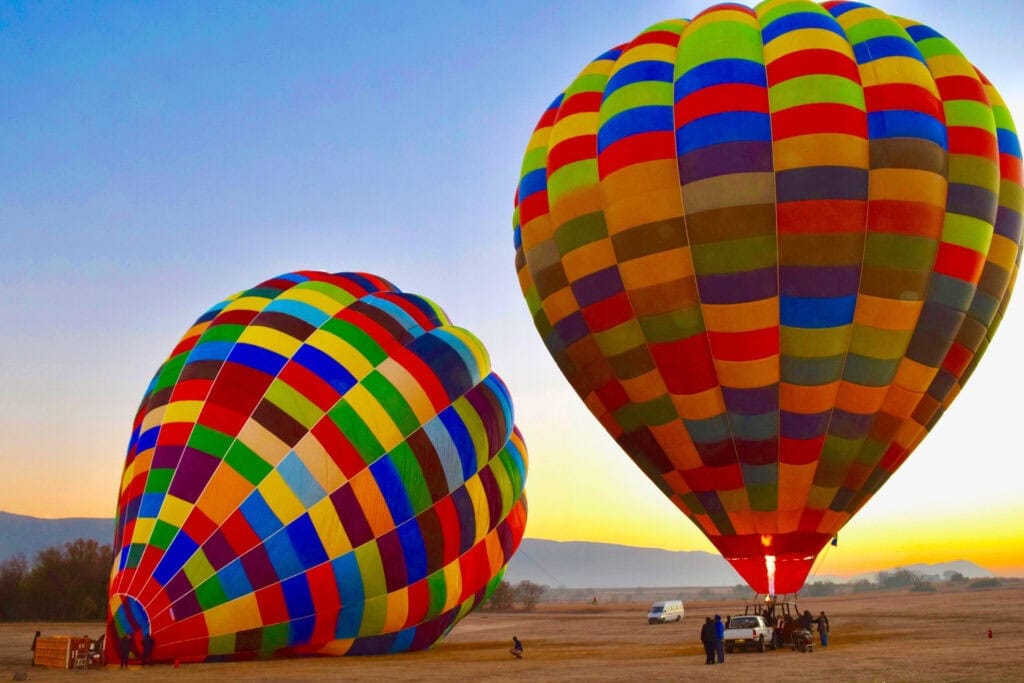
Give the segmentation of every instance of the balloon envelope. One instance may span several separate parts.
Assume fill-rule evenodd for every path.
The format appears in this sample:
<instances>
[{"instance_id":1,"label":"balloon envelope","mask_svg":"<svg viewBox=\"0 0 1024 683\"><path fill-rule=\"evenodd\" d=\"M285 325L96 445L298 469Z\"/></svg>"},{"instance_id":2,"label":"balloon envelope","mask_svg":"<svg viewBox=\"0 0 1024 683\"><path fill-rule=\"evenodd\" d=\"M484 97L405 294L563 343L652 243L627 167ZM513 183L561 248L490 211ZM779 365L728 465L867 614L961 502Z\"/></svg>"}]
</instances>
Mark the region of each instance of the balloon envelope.
<instances>
[{"instance_id":1,"label":"balloon envelope","mask_svg":"<svg viewBox=\"0 0 1024 683\"><path fill-rule=\"evenodd\" d=\"M772 1L750 7L715 5L693 19L664 21L600 55L548 106L529 143L516 196L514 234L519 281L544 343L580 397L636 464L705 534L757 592L782 594L799 590L817 553L903 462L949 405L977 363L1005 309L1021 257L1021 150L1009 113L995 89L949 41L931 28L855 2Z\"/></svg>"},{"instance_id":2,"label":"balloon envelope","mask_svg":"<svg viewBox=\"0 0 1024 683\"><path fill-rule=\"evenodd\" d=\"M432 646L493 589L522 538L525 521L525 447L514 426L511 401L503 382L491 372L486 351L473 335L452 325L436 305L370 274L306 272L284 274L222 301L196 320L154 376L135 419L121 486L109 596L108 655L114 658L117 639L128 633L138 654L144 634L154 638L154 660L230 659L277 654L378 654Z\"/></svg>"}]
</instances>

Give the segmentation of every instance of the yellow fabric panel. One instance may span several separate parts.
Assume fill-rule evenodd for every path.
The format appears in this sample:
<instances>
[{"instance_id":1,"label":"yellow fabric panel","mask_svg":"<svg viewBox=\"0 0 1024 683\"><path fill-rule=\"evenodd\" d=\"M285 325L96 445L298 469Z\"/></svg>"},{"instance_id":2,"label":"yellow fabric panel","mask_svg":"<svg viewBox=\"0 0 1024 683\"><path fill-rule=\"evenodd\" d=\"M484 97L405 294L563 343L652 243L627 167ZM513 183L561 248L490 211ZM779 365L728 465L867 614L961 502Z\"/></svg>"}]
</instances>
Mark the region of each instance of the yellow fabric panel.
<instances>
[{"instance_id":1,"label":"yellow fabric panel","mask_svg":"<svg viewBox=\"0 0 1024 683\"><path fill-rule=\"evenodd\" d=\"M366 599L363 604L363 610L362 617L358 633L359 636L369 636L378 634L382 632L386 618L388 603L386 593L382 592Z\"/></svg>"},{"instance_id":2,"label":"yellow fabric panel","mask_svg":"<svg viewBox=\"0 0 1024 683\"><path fill-rule=\"evenodd\" d=\"M228 602L207 609L202 612L210 635L218 635L233 634L247 629L260 628L264 625L254 593L248 593Z\"/></svg>"},{"instance_id":3,"label":"yellow fabric panel","mask_svg":"<svg viewBox=\"0 0 1024 683\"><path fill-rule=\"evenodd\" d=\"M156 518L140 517L136 517L135 524L131 538L131 542L141 544L147 543L150 539L154 528L156 524Z\"/></svg>"},{"instance_id":4,"label":"yellow fabric panel","mask_svg":"<svg viewBox=\"0 0 1024 683\"><path fill-rule=\"evenodd\" d=\"M260 325L252 325L245 327L238 339L238 343L247 343L267 349L288 358L294 355L303 342L281 331Z\"/></svg>"},{"instance_id":5,"label":"yellow fabric panel","mask_svg":"<svg viewBox=\"0 0 1024 683\"><path fill-rule=\"evenodd\" d=\"M352 550L352 545L339 520L333 504L329 498L324 498L313 505L309 510L309 515L314 527L328 557L335 558L342 556Z\"/></svg>"},{"instance_id":6,"label":"yellow fabric panel","mask_svg":"<svg viewBox=\"0 0 1024 683\"><path fill-rule=\"evenodd\" d=\"M552 149L558 144L566 140L581 136L595 135L599 126L599 116L597 112L579 112L560 119L552 126L547 148Z\"/></svg>"},{"instance_id":7,"label":"yellow fabric panel","mask_svg":"<svg viewBox=\"0 0 1024 683\"><path fill-rule=\"evenodd\" d=\"M290 450L289 446L256 421L250 418L239 432L237 439L274 467L280 463Z\"/></svg>"},{"instance_id":8,"label":"yellow fabric panel","mask_svg":"<svg viewBox=\"0 0 1024 683\"><path fill-rule=\"evenodd\" d=\"M684 418L697 420L710 418L725 412L724 399L719 387L712 388L695 394L672 394L671 398L678 413Z\"/></svg>"},{"instance_id":9,"label":"yellow fabric panel","mask_svg":"<svg viewBox=\"0 0 1024 683\"><path fill-rule=\"evenodd\" d=\"M764 358L747 361L726 361L716 359L714 363L721 386L736 388L756 388L778 383L780 376L779 354Z\"/></svg>"},{"instance_id":10,"label":"yellow fabric panel","mask_svg":"<svg viewBox=\"0 0 1024 683\"><path fill-rule=\"evenodd\" d=\"M779 331L780 339L780 347L784 355L787 351L796 350L801 358L811 358L830 357L845 354L849 346L852 326L845 325L839 327L815 329L811 328L781 327Z\"/></svg>"},{"instance_id":11,"label":"yellow fabric panel","mask_svg":"<svg viewBox=\"0 0 1024 683\"><path fill-rule=\"evenodd\" d=\"M379 538L394 528L395 524L390 514L388 507L370 470L368 468L356 474L351 481L351 489L359 502L360 506L366 517L374 536Z\"/></svg>"},{"instance_id":12,"label":"yellow fabric panel","mask_svg":"<svg viewBox=\"0 0 1024 683\"><path fill-rule=\"evenodd\" d=\"M542 305L543 309L552 325L553 325L579 310L579 306L572 291L569 287L564 287L543 300Z\"/></svg>"},{"instance_id":13,"label":"yellow fabric panel","mask_svg":"<svg viewBox=\"0 0 1024 683\"><path fill-rule=\"evenodd\" d=\"M911 419L907 419L901 424L894 437L893 441L907 450L923 437L927 433L923 426L920 425Z\"/></svg>"},{"instance_id":14,"label":"yellow fabric panel","mask_svg":"<svg viewBox=\"0 0 1024 683\"><path fill-rule=\"evenodd\" d=\"M866 139L855 136L836 133L818 133L797 136L780 140L773 141L772 147L775 172L792 169L826 165L837 165L858 168L867 168L869 164L869 145Z\"/></svg>"},{"instance_id":15,"label":"yellow fabric panel","mask_svg":"<svg viewBox=\"0 0 1024 683\"><path fill-rule=\"evenodd\" d=\"M841 381L839 391L836 400L836 407L847 412L864 415L877 412L885 401L889 386L871 387Z\"/></svg>"},{"instance_id":16,"label":"yellow fabric panel","mask_svg":"<svg viewBox=\"0 0 1024 683\"><path fill-rule=\"evenodd\" d=\"M264 498L268 506L283 524L287 525L305 513L306 508L296 496L277 470L272 470L260 483L257 488Z\"/></svg>"},{"instance_id":17,"label":"yellow fabric panel","mask_svg":"<svg viewBox=\"0 0 1024 683\"><path fill-rule=\"evenodd\" d=\"M854 319L855 324L890 330L910 330L916 326L923 305L923 301L912 301L896 300L860 294L857 300Z\"/></svg>"},{"instance_id":18,"label":"yellow fabric panel","mask_svg":"<svg viewBox=\"0 0 1024 683\"><path fill-rule=\"evenodd\" d=\"M321 487L328 492L332 492L344 484L347 480L334 463L322 445L311 432L303 436L293 449L310 473Z\"/></svg>"},{"instance_id":19,"label":"yellow fabric panel","mask_svg":"<svg viewBox=\"0 0 1024 683\"><path fill-rule=\"evenodd\" d=\"M683 204L687 215L720 208L755 205L775 202L775 174L770 172L753 172L739 174L735 173L698 180L686 184L683 188ZM742 175L742 183L738 182Z\"/></svg>"},{"instance_id":20,"label":"yellow fabric panel","mask_svg":"<svg viewBox=\"0 0 1024 683\"><path fill-rule=\"evenodd\" d=\"M625 287L629 289L638 289L650 286L671 282L684 277L693 277L692 261L689 247L675 248L620 262L619 271Z\"/></svg>"},{"instance_id":21,"label":"yellow fabric panel","mask_svg":"<svg viewBox=\"0 0 1024 683\"><path fill-rule=\"evenodd\" d=\"M409 603L407 586L386 595L386 608L384 624L382 631L384 633L393 633L402 629L406 624L408 617L408 611Z\"/></svg>"},{"instance_id":22,"label":"yellow fabric panel","mask_svg":"<svg viewBox=\"0 0 1024 683\"><path fill-rule=\"evenodd\" d=\"M665 387L658 370L654 369L648 372L633 378L624 378L620 380L623 387L631 402L636 403L643 403L663 395L665 391Z\"/></svg>"},{"instance_id":23,"label":"yellow fabric panel","mask_svg":"<svg viewBox=\"0 0 1024 683\"><path fill-rule=\"evenodd\" d=\"M899 168L875 169L870 171L869 190L869 200L900 200L911 198L916 202L927 204L944 209L946 203L948 184L945 178L929 171Z\"/></svg>"},{"instance_id":24,"label":"yellow fabric panel","mask_svg":"<svg viewBox=\"0 0 1024 683\"><path fill-rule=\"evenodd\" d=\"M358 380L364 378L373 368L367 359L354 347L335 335L322 329L318 329L307 338L306 343L330 356L343 366Z\"/></svg>"},{"instance_id":25,"label":"yellow fabric panel","mask_svg":"<svg viewBox=\"0 0 1024 683\"><path fill-rule=\"evenodd\" d=\"M474 528L473 543L475 544L484 538L488 530L489 517L487 499L486 493L480 480L479 476L473 476L465 482L465 489L471 502L474 515Z\"/></svg>"},{"instance_id":26,"label":"yellow fabric panel","mask_svg":"<svg viewBox=\"0 0 1024 683\"><path fill-rule=\"evenodd\" d=\"M807 497L807 507L816 510L823 510L828 508L834 498L837 488L835 487L825 487L817 485L812 485L809 490Z\"/></svg>"},{"instance_id":27,"label":"yellow fabric panel","mask_svg":"<svg viewBox=\"0 0 1024 683\"><path fill-rule=\"evenodd\" d=\"M872 87L896 82L905 85L915 85L937 96L937 91L933 77L926 67L919 61L911 57L890 56L873 61L864 68L860 69L862 84L865 89Z\"/></svg>"},{"instance_id":28,"label":"yellow fabric panel","mask_svg":"<svg viewBox=\"0 0 1024 683\"><path fill-rule=\"evenodd\" d=\"M239 506L251 492L253 487L251 483L231 467L222 463L215 471L205 489L196 504L199 509L214 522L219 524L224 522Z\"/></svg>"},{"instance_id":29,"label":"yellow fabric panel","mask_svg":"<svg viewBox=\"0 0 1024 683\"><path fill-rule=\"evenodd\" d=\"M348 295L346 303L342 303L331 297L313 288L299 285L280 293L276 299L281 300L291 300L305 303L319 310L332 317L350 303L356 300L354 296ZM341 294L342 290L338 289L336 293Z\"/></svg>"},{"instance_id":30,"label":"yellow fabric panel","mask_svg":"<svg viewBox=\"0 0 1024 683\"><path fill-rule=\"evenodd\" d=\"M185 400L183 401L174 401L166 405L166 409L164 413L164 424L173 423L194 423L198 421L199 414L205 404L202 400Z\"/></svg>"},{"instance_id":31,"label":"yellow fabric panel","mask_svg":"<svg viewBox=\"0 0 1024 683\"><path fill-rule=\"evenodd\" d=\"M853 55L851 46L845 39L830 31L823 29L805 28L780 35L764 46L764 56L765 64L769 65L778 58L783 57L795 52L807 50L830 50L848 56L852 59Z\"/></svg>"},{"instance_id":32,"label":"yellow fabric panel","mask_svg":"<svg viewBox=\"0 0 1024 683\"><path fill-rule=\"evenodd\" d=\"M764 329L779 326L779 301L777 297L772 297L767 299L733 304L703 304L701 310L707 329L722 332L741 332Z\"/></svg>"},{"instance_id":33,"label":"yellow fabric panel","mask_svg":"<svg viewBox=\"0 0 1024 683\"><path fill-rule=\"evenodd\" d=\"M159 513L158 518L177 528L182 528L186 520L193 509L193 503L182 499L168 493L164 499Z\"/></svg>"},{"instance_id":34,"label":"yellow fabric panel","mask_svg":"<svg viewBox=\"0 0 1024 683\"><path fill-rule=\"evenodd\" d=\"M351 648L354 643L354 638L349 638L345 639L338 639L332 640L325 644L317 653L332 656L344 656Z\"/></svg>"},{"instance_id":35,"label":"yellow fabric panel","mask_svg":"<svg viewBox=\"0 0 1024 683\"><path fill-rule=\"evenodd\" d=\"M244 296L235 299L222 309L222 314L226 312L243 310L260 312L266 307L270 300L268 298L259 296Z\"/></svg>"},{"instance_id":36,"label":"yellow fabric panel","mask_svg":"<svg viewBox=\"0 0 1024 683\"><path fill-rule=\"evenodd\" d=\"M760 26L756 18L745 12L730 8L727 6L719 6L712 12L703 13L692 19L684 30L684 34L691 32L708 25L723 22L734 22L755 28L760 29Z\"/></svg>"},{"instance_id":37,"label":"yellow fabric panel","mask_svg":"<svg viewBox=\"0 0 1024 683\"><path fill-rule=\"evenodd\" d=\"M596 182L565 191L557 196L557 200L552 200L549 207L551 220L557 225L562 225L572 219L601 210L602 206L602 200L599 186Z\"/></svg>"},{"instance_id":38,"label":"yellow fabric panel","mask_svg":"<svg viewBox=\"0 0 1024 683\"><path fill-rule=\"evenodd\" d=\"M399 392L411 408L419 423L424 424L437 416L437 412L419 381L403 366L390 357L383 360L377 369Z\"/></svg>"},{"instance_id":39,"label":"yellow fabric panel","mask_svg":"<svg viewBox=\"0 0 1024 683\"><path fill-rule=\"evenodd\" d=\"M964 76L973 79L978 79L977 74L974 68L963 56L954 54L947 54L943 55L936 55L928 57L928 66L935 80L951 76Z\"/></svg>"},{"instance_id":40,"label":"yellow fabric panel","mask_svg":"<svg viewBox=\"0 0 1024 683\"><path fill-rule=\"evenodd\" d=\"M823 412L833 407L839 387L839 380L827 384L811 386L798 385L784 382L780 384L780 409L801 414L813 414Z\"/></svg>"},{"instance_id":41,"label":"yellow fabric panel","mask_svg":"<svg viewBox=\"0 0 1024 683\"><path fill-rule=\"evenodd\" d=\"M674 181L665 175L670 168L675 172L676 164L674 160L659 160L628 166L605 178L602 184L605 198L605 218L609 236L637 226L682 216L683 211L678 184L678 175Z\"/></svg>"},{"instance_id":42,"label":"yellow fabric panel","mask_svg":"<svg viewBox=\"0 0 1024 683\"><path fill-rule=\"evenodd\" d=\"M725 510L732 516L738 513L750 512L750 508L749 499L747 495L746 489L742 488L737 489L723 490L718 490L717 494Z\"/></svg>"},{"instance_id":43,"label":"yellow fabric panel","mask_svg":"<svg viewBox=\"0 0 1024 683\"><path fill-rule=\"evenodd\" d=\"M479 374L473 379L477 382L481 380L491 372L491 364L488 352L482 343L477 337L467 330L461 327L449 325L444 327L444 331L459 339L474 358Z\"/></svg>"},{"instance_id":44,"label":"yellow fabric panel","mask_svg":"<svg viewBox=\"0 0 1024 683\"><path fill-rule=\"evenodd\" d=\"M447 611L457 606L463 589L461 572L458 561L456 561L447 565L442 569L444 577L446 589L446 597L444 606L442 611Z\"/></svg>"},{"instance_id":45,"label":"yellow fabric panel","mask_svg":"<svg viewBox=\"0 0 1024 683\"><path fill-rule=\"evenodd\" d=\"M385 451L390 451L404 440L403 436L391 416L367 388L360 384L352 387L346 395L346 400L355 413L372 429L374 436Z\"/></svg>"},{"instance_id":46,"label":"yellow fabric panel","mask_svg":"<svg viewBox=\"0 0 1024 683\"><path fill-rule=\"evenodd\" d=\"M182 568L185 575L193 586L199 586L217 572L210 563L201 549L189 558Z\"/></svg>"},{"instance_id":47,"label":"yellow fabric panel","mask_svg":"<svg viewBox=\"0 0 1024 683\"><path fill-rule=\"evenodd\" d=\"M1014 242L999 234L994 234L987 257L988 261L1002 268L1008 272L1013 272L1013 268L1016 260L1018 247Z\"/></svg>"},{"instance_id":48,"label":"yellow fabric panel","mask_svg":"<svg viewBox=\"0 0 1024 683\"><path fill-rule=\"evenodd\" d=\"M911 391L923 394L927 389L937 373L937 369L929 367L907 358L903 358L900 362L895 376L893 380L893 384L899 385Z\"/></svg>"},{"instance_id":49,"label":"yellow fabric panel","mask_svg":"<svg viewBox=\"0 0 1024 683\"><path fill-rule=\"evenodd\" d=\"M522 247L525 253L529 254L538 245L550 239L553 234L553 227L551 221L550 214L546 213L535 217L531 220L521 225Z\"/></svg>"},{"instance_id":50,"label":"yellow fabric panel","mask_svg":"<svg viewBox=\"0 0 1024 683\"><path fill-rule=\"evenodd\" d=\"M579 280L588 275L616 265L617 258L610 240L606 239L599 239L572 250L563 255L562 264L567 277L570 282Z\"/></svg>"},{"instance_id":51,"label":"yellow fabric panel","mask_svg":"<svg viewBox=\"0 0 1024 683\"><path fill-rule=\"evenodd\" d=\"M674 63L676 55L676 48L662 43L642 43L642 44L628 48L616 60L610 75L614 75L627 66L640 62L651 61Z\"/></svg>"}]
</instances>

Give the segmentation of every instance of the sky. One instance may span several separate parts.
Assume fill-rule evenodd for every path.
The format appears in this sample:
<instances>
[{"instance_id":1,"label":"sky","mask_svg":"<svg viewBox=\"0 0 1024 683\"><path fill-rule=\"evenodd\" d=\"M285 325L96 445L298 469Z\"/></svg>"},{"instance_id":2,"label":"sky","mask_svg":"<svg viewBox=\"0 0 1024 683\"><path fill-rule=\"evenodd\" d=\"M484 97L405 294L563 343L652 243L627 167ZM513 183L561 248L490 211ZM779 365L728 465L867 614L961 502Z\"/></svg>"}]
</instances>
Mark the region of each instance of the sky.
<instances>
[{"instance_id":1,"label":"sky","mask_svg":"<svg viewBox=\"0 0 1024 683\"><path fill-rule=\"evenodd\" d=\"M322 3L0 3L0 468L0 510L42 517L106 517L114 515L119 479L134 413L151 376L195 318L224 297L278 274L299 269L372 272L439 303L455 324L469 329L487 345L494 370L507 382L529 453L527 536L715 552L710 543L619 450L560 375L532 325L514 270L511 218L522 154L541 112L592 58L662 19L694 16L708 4L694 1L438 2L394 1ZM842 575L916 563L969 559L1001 575L1024 576L1024 453L1018 435L1024 308L1019 292L987 355L960 397L912 456L823 553L810 575ZM920 20L945 34L996 84L1019 121L1024 121L1024 83L1018 59L1020 14L1013 4L996 0L951 3L878 1L887 12Z\"/></svg>"}]
</instances>

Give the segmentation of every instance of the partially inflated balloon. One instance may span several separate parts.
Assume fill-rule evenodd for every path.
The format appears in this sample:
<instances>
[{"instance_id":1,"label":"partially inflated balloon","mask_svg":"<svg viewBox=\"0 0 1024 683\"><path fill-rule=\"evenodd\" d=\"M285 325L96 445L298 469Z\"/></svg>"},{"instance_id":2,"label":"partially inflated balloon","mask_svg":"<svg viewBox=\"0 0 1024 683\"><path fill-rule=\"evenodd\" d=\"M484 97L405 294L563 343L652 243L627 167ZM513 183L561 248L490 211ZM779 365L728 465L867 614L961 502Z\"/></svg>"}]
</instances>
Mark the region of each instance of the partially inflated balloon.
<instances>
[{"instance_id":1,"label":"partially inflated balloon","mask_svg":"<svg viewBox=\"0 0 1024 683\"><path fill-rule=\"evenodd\" d=\"M485 348L468 331L452 326L438 306L368 274L295 272L262 283L214 306L189 329L153 378L136 417L121 484L109 605L108 654L114 656L116 638L128 632L138 653L145 633L153 637L155 660L196 660L278 654L377 654L429 647L494 588L521 540L525 523L525 447L513 423L512 403L503 382L491 372Z\"/></svg>"},{"instance_id":2,"label":"partially inflated balloon","mask_svg":"<svg viewBox=\"0 0 1024 683\"><path fill-rule=\"evenodd\" d=\"M519 281L543 341L574 388L630 457L705 534L757 592L786 593L800 589L816 554L902 463L954 398L977 362L1003 313L1021 257L1021 151L1009 113L994 88L949 41L932 29L859 3L771 0L751 9L734 4L713 6L692 20L666 20L594 59L544 113L529 144L516 197L515 242Z\"/></svg>"}]
</instances>

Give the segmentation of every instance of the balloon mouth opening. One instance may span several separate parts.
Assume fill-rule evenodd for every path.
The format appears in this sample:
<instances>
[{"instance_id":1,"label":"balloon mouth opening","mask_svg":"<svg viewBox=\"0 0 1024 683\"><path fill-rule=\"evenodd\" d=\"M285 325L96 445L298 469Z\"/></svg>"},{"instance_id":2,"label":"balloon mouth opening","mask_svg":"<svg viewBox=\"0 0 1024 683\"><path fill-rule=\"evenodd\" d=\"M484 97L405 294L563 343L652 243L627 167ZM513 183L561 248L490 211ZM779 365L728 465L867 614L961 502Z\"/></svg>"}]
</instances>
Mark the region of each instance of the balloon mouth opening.
<instances>
[{"instance_id":1,"label":"balloon mouth opening","mask_svg":"<svg viewBox=\"0 0 1024 683\"><path fill-rule=\"evenodd\" d=\"M111 597L111 619L118 638L124 635L130 636L136 633L146 634L150 632L150 620L146 610L139 601L130 596L119 594Z\"/></svg>"}]
</instances>

